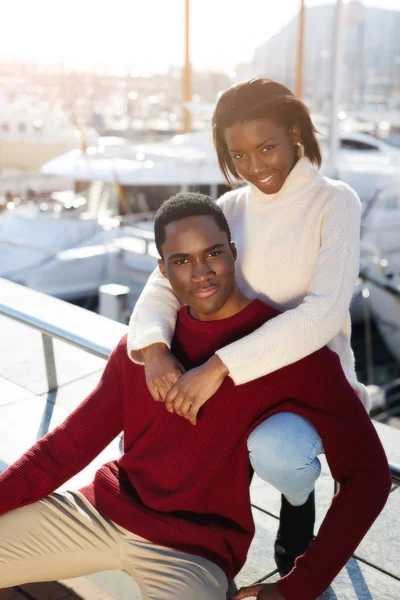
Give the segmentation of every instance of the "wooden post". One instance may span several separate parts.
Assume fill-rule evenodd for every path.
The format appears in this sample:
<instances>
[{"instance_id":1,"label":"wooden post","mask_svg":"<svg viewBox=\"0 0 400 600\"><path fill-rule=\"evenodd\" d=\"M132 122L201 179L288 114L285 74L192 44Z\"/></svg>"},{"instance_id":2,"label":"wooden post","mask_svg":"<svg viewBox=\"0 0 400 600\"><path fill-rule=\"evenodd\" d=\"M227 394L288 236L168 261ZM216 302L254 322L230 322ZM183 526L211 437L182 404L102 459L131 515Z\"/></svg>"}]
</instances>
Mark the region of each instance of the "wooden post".
<instances>
[{"instance_id":1,"label":"wooden post","mask_svg":"<svg viewBox=\"0 0 400 600\"><path fill-rule=\"evenodd\" d=\"M300 100L303 95L303 84L304 50L304 36L305 14L305 0L301 0L301 3L299 17L298 38L297 51L297 60L296 83L296 95Z\"/></svg>"},{"instance_id":2,"label":"wooden post","mask_svg":"<svg viewBox=\"0 0 400 600\"><path fill-rule=\"evenodd\" d=\"M190 0L185 0L185 62L183 72L183 103L192 101L192 78L190 60ZM183 133L187 133L191 131L191 114L189 109L185 106L183 106Z\"/></svg>"}]
</instances>

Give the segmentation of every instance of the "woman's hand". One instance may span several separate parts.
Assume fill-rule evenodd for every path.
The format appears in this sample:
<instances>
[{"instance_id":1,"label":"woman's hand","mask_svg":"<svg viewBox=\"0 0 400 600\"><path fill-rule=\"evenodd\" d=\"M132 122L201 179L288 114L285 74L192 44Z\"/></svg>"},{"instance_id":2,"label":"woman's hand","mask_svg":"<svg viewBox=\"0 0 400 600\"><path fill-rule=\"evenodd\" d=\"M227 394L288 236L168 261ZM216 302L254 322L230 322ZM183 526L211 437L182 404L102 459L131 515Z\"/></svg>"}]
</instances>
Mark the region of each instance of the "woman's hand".
<instances>
[{"instance_id":1,"label":"woman's hand","mask_svg":"<svg viewBox=\"0 0 400 600\"><path fill-rule=\"evenodd\" d=\"M161 402L165 401L167 394L172 387L182 375L186 371L182 365L169 350L165 343L155 343L143 349L142 354L144 362L145 374L146 382L149 390L154 400Z\"/></svg>"},{"instance_id":2,"label":"woman's hand","mask_svg":"<svg viewBox=\"0 0 400 600\"><path fill-rule=\"evenodd\" d=\"M167 410L172 413L172 411L187 419L195 426L198 412L201 407L220 387L224 379L229 373L227 368L217 355L213 355L204 365L190 370L186 374L179 378L167 394L165 402Z\"/></svg>"},{"instance_id":3,"label":"woman's hand","mask_svg":"<svg viewBox=\"0 0 400 600\"><path fill-rule=\"evenodd\" d=\"M277 584L260 584L256 585L242 588L233 596L232 600L241 600L245 598L255 598L258 600L285 600L284 596L280 593L276 585Z\"/></svg>"}]
</instances>

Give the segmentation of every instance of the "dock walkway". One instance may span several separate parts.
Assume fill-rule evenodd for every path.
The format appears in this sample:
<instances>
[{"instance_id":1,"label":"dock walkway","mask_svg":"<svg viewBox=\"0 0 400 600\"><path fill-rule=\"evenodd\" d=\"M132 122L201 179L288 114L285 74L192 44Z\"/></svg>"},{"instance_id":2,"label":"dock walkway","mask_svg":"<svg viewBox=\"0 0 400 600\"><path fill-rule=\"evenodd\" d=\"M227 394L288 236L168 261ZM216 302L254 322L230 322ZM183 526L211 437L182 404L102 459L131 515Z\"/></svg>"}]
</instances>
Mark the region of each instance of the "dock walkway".
<instances>
[{"instance_id":1,"label":"dock walkway","mask_svg":"<svg viewBox=\"0 0 400 600\"><path fill-rule=\"evenodd\" d=\"M43 354L41 333L0 314L0 471L4 470L38 439L65 419L95 386L104 368L105 360L58 340L54 340L55 361L57 369L58 390L49 391ZM321 596L321 600L400 600L400 488L393 488L385 508L351 559L327 591ZM89 600L140 600L141 596L136 584L124 574L116 571L63 582L29 585L0 591L0 600L76 600L80 598ZM280 500L278 492L255 477L251 487L251 497L256 528L256 535L252 544L247 562L235 582L238 587L262 581L272 581L277 578L273 555L273 543L277 529ZM65 484L63 489L80 487L91 480L94 470L120 453L120 446L118 438L81 473ZM325 462L316 488L317 508L317 528L321 522L333 496L333 482ZM400 431L378 423L376 425L390 460L400 464Z\"/></svg>"}]
</instances>

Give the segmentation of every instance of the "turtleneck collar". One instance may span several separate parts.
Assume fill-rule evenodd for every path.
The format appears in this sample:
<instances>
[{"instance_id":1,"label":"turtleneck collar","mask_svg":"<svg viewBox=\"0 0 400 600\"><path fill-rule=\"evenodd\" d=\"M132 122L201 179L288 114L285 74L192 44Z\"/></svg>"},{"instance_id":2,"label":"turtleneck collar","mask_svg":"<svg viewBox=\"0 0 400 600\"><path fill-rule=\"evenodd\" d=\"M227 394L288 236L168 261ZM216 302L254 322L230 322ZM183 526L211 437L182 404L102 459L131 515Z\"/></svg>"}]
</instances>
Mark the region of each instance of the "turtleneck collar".
<instances>
[{"instance_id":1,"label":"turtleneck collar","mask_svg":"<svg viewBox=\"0 0 400 600\"><path fill-rule=\"evenodd\" d=\"M276 194L266 194L260 190L253 184L248 181L249 191L252 200L258 201L264 205L273 205L277 199L280 205L284 201L289 201L293 198L303 194L319 180L322 176L314 167L307 157L301 157L294 166L289 174L282 187Z\"/></svg>"}]
</instances>

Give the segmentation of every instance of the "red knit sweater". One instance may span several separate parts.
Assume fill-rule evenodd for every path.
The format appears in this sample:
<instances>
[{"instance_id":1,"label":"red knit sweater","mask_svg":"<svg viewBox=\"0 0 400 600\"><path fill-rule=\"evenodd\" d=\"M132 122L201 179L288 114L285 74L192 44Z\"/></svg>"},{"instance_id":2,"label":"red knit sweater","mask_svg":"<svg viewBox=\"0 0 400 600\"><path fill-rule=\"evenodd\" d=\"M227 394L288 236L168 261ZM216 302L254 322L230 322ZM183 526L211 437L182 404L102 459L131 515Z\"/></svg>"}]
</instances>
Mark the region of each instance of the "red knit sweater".
<instances>
[{"instance_id":1,"label":"red knit sweater","mask_svg":"<svg viewBox=\"0 0 400 600\"><path fill-rule=\"evenodd\" d=\"M359 400L344 376L337 355L326 347L296 363L250 383L235 387L230 378L226 378L217 393L202 407L196 427L178 415L167 412L163 404L154 402L147 389L143 367L131 363L126 352L126 338L123 338L111 356L98 386L64 423L44 437L0 476L0 514L43 498L85 467L120 431L124 429L124 456L99 468L92 484L80 490L100 512L121 526L155 543L205 557L223 568L230 580L244 564L254 530L249 495L250 469L246 441L249 434L260 421L277 411L292 411L309 419L321 434L332 474L341 485L316 538L288 576L278 581L279 589L287 600L314 600L324 591L349 558L385 504L391 485L386 457L374 428ZM237 315L225 320L204 322L193 319L185 307L180 312L172 350L187 368L201 364L219 348L253 331L278 312L256 299Z\"/></svg>"}]
</instances>

